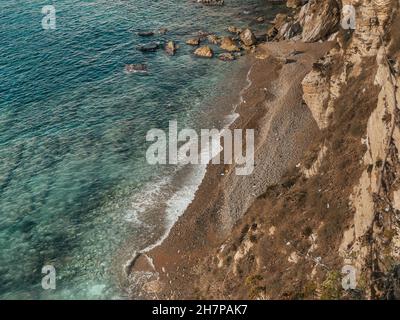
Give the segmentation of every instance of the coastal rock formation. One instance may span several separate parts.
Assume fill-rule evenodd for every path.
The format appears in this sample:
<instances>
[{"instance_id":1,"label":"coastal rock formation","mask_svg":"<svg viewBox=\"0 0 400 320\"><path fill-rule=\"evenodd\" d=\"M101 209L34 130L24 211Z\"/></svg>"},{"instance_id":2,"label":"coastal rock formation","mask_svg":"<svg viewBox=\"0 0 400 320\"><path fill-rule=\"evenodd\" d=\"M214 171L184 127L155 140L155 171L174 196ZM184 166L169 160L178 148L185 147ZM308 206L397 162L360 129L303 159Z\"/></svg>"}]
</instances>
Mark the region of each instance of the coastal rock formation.
<instances>
[{"instance_id":1,"label":"coastal rock formation","mask_svg":"<svg viewBox=\"0 0 400 320\"><path fill-rule=\"evenodd\" d=\"M207 58L211 58L213 57L213 53L212 49L208 46L203 46L198 48L197 48L194 52L195 55L201 57Z\"/></svg>"},{"instance_id":2,"label":"coastal rock formation","mask_svg":"<svg viewBox=\"0 0 400 320\"><path fill-rule=\"evenodd\" d=\"M302 9L301 13L299 14L299 18L300 24L303 28L302 35L302 40L306 42L311 42L326 38L329 35L336 31L340 18L340 7L336 1L324 1L310 0Z\"/></svg>"}]
</instances>

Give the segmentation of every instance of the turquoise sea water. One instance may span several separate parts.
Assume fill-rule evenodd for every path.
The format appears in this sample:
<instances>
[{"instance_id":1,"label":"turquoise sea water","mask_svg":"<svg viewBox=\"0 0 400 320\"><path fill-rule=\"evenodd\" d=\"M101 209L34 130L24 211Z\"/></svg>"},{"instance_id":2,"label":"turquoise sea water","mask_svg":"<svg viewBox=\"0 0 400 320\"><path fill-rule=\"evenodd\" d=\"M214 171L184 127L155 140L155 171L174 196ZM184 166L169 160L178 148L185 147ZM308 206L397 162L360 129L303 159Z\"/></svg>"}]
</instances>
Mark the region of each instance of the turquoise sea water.
<instances>
[{"instance_id":1,"label":"turquoise sea water","mask_svg":"<svg viewBox=\"0 0 400 320\"><path fill-rule=\"evenodd\" d=\"M227 63L216 60L195 59L183 41L200 30L222 33L228 25L246 26L253 20L246 12L262 7L259 15L272 16L272 10L260 0L227 0L225 7L202 7L189 1L169 0L150 1L144 0L111 1L101 0L84 1L72 0L44 1L34 0L8 0L0 2L0 296L4 299L124 298L124 293L119 286L118 273L127 252L153 243L162 235L166 217L157 214L176 191L172 183L176 168L151 167L145 162L146 132L152 128L167 128L169 120L178 120L180 126L199 127L199 118L205 119L214 96L222 96L218 86L229 88L230 77L241 71L241 62ZM177 55L171 58L162 52L143 54L134 49L137 45L150 41L165 41L172 39L181 44ZM53 3L57 11L57 29L44 31L41 27L41 7ZM44 291L41 286L41 267L54 264L57 272L56 291ZM147 76L123 73L126 63L146 63L150 71ZM156 30L161 27L168 27L169 33L141 39L136 31Z\"/></svg>"}]
</instances>

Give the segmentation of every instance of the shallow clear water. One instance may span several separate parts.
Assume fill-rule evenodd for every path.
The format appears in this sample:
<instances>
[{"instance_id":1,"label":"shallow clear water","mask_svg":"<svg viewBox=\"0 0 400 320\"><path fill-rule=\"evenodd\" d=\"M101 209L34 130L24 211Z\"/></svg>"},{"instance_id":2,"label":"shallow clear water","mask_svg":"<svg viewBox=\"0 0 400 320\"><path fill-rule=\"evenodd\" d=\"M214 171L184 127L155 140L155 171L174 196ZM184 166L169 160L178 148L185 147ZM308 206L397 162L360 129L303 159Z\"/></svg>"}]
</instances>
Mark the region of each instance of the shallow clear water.
<instances>
[{"instance_id":1,"label":"shallow clear water","mask_svg":"<svg viewBox=\"0 0 400 320\"><path fill-rule=\"evenodd\" d=\"M176 168L151 167L145 162L146 132L152 128L167 128L169 120L177 119L180 126L198 127L200 115L209 111L207 101L220 94L216 88L240 70L241 62L229 63L194 58L184 40L200 30L222 33L228 25L246 26L252 19L243 12L265 2L260 0L230 1L222 8L201 7L189 1L173 0L148 1L144 0L117 1L95 0L91 1L57 0L57 30L45 31L41 29L41 9L48 1L7 0L0 3L0 271L0 298L63 298L122 298L123 294L118 286L115 257L119 255L122 247L141 247L157 240L162 233L166 217L156 215L156 209L168 205L169 196L177 191L171 185ZM143 55L134 48L139 44L155 40L162 41L172 39L179 42L180 48L176 56L170 58L163 51ZM57 271L57 290L45 292L41 287L41 267L49 264L54 265ZM128 63L148 63L149 75L124 74L124 66ZM135 33L140 30L155 30L163 26L171 30L165 35L142 39ZM272 15L271 10L265 5L264 15Z\"/></svg>"}]
</instances>

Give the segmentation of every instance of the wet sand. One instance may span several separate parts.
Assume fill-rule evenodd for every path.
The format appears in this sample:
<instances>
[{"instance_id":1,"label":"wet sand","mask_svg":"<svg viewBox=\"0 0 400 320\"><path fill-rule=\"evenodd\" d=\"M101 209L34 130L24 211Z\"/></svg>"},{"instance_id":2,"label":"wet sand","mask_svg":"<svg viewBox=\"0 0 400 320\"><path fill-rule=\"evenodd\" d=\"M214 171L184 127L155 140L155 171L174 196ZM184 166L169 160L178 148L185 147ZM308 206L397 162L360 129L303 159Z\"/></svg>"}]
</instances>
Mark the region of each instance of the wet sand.
<instances>
[{"instance_id":1,"label":"wet sand","mask_svg":"<svg viewBox=\"0 0 400 320\"><path fill-rule=\"evenodd\" d=\"M255 168L250 176L238 176L235 172L235 165L208 165L206 174L196 194L195 198L174 226L162 244L132 260L128 272L136 287L129 290L133 298L183 299L198 298L194 289L200 269L198 266L221 245L238 219L243 216L257 197L265 192L268 186L278 183L287 170L299 162L310 141L309 136L318 133L318 128L307 106L303 103L301 81L311 69L313 64L332 47L332 43L279 42L260 45L254 54L248 56L249 62L248 84L242 93L242 99L236 110L239 116L229 128L255 129Z\"/></svg>"}]
</instances>

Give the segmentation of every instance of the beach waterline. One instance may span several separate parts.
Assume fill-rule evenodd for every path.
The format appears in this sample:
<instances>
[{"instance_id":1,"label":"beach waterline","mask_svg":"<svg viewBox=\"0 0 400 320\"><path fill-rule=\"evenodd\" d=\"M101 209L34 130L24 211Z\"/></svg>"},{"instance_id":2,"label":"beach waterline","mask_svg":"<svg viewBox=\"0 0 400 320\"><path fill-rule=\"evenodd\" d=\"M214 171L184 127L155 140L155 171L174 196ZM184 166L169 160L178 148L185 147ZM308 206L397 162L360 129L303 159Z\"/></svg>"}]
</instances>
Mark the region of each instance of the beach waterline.
<instances>
[{"instance_id":1,"label":"beach waterline","mask_svg":"<svg viewBox=\"0 0 400 320\"><path fill-rule=\"evenodd\" d=\"M232 63L194 58L190 47L184 45L184 40L202 29L223 34L228 24L245 25L250 21L247 16L236 16L246 7L265 3L234 1L222 8L200 8L193 4L176 1L161 1L150 5L144 1L110 3L106 1L85 3L76 0L57 2L57 31L44 33L40 28L41 8L35 1L27 1L21 11L9 3L0 5L4 17L1 36L0 65L5 75L1 83L0 148L2 160L0 166L0 249L0 297L18 299L124 298L117 285L116 276L129 254L120 259L120 252L142 250L160 240L191 200L205 172L205 167L183 170L178 167L151 167L145 162L146 132L152 128L165 129L169 120L177 120L182 127L199 128L221 127L224 117L233 111L216 101L229 100L236 87L231 81L240 71L244 58ZM134 49L138 45L152 40L138 37L137 30L155 30L166 26L170 30L167 34L154 36L161 41L176 39L181 46L176 56L170 57L161 51L145 55ZM53 264L57 271L57 290L45 292L41 287L41 267ZM124 73L124 66L131 63L147 63L149 70L148 76ZM217 84L228 81L232 84L219 88ZM178 12L187 12L188 18L184 20ZM201 17L194 22L191 17L195 14Z\"/></svg>"}]
</instances>

